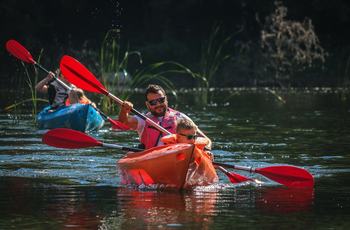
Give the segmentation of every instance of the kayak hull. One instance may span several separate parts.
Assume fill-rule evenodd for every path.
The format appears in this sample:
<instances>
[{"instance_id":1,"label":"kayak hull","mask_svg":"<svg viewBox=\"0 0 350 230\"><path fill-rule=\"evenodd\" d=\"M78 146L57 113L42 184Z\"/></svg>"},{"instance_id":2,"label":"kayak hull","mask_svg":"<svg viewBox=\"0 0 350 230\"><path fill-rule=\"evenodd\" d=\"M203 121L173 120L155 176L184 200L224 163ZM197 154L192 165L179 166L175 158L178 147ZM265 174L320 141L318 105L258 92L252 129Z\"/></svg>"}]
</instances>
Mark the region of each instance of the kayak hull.
<instances>
[{"instance_id":1,"label":"kayak hull","mask_svg":"<svg viewBox=\"0 0 350 230\"><path fill-rule=\"evenodd\" d=\"M117 165L121 174L121 183L125 185L134 185L138 186L142 185L159 188L176 189L190 189L196 186L202 186L209 185L218 181L218 178L210 159L203 155L194 145L188 144L173 144L171 145L155 147L142 152L134 153L129 153L117 162Z\"/></svg>"},{"instance_id":2,"label":"kayak hull","mask_svg":"<svg viewBox=\"0 0 350 230\"><path fill-rule=\"evenodd\" d=\"M45 107L37 116L38 128L41 129L68 128L76 130L83 132L87 132L96 130L100 129L103 125L104 121L102 117L91 105L85 104L74 104L70 106L63 106L59 108L52 112L49 112L50 107Z\"/></svg>"}]
</instances>

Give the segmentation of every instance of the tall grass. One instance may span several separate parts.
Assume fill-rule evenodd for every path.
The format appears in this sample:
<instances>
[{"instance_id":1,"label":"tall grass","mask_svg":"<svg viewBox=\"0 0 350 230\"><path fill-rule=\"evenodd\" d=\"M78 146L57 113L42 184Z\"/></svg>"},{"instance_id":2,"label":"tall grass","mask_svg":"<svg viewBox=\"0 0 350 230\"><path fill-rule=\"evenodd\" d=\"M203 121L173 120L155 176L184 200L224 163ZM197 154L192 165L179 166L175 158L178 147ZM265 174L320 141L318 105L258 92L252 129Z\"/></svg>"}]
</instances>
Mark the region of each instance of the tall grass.
<instances>
[{"instance_id":1,"label":"tall grass","mask_svg":"<svg viewBox=\"0 0 350 230\"><path fill-rule=\"evenodd\" d=\"M215 23L212 28L209 36L207 40L202 43L199 71L192 75L199 80L198 85L202 90L198 91L200 95L197 95L197 104L204 105L208 103L208 92L210 87L214 82L214 77L223 63L232 57L232 56L226 49L228 45L232 38L232 35L226 36L223 33L220 23Z\"/></svg>"},{"instance_id":2,"label":"tall grass","mask_svg":"<svg viewBox=\"0 0 350 230\"><path fill-rule=\"evenodd\" d=\"M31 103L31 113L33 117L34 121L36 121L36 115L38 112L38 103L39 101L44 102L48 102L48 100L39 98L38 99L37 92L35 89L35 87L38 81L38 77L39 75L38 71L35 67L34 70L34 75L33 79L32 79L28 65L23 62L21 62L22 65L24 69L24 71L26 78L26 82L25 82L30 91L30 93L31 97L26 99L22 100L21 101L8 106L3 110L7 111L11 111L13 110L17 111L17 107L23 106L28 103ZM40 54L38 59L38 63L40 63L40 61L43 51L43 49L41 49Z\"/></svg>"},{"instance_id":3,"label":"tall grass","mask_svg":"<svg viewBox=\"0 0 350 230\"><path fill-rule=\"evenodd\" d=\"M181 64L173 61L162 61L151 64L145 67L142 66L143 62L141 53L138 51L129 51L129 45L124 50L121 46L120 41L120 35L118 30L112 29L107 32L102 43L100 54L100 61L102 81L107 88L114 91L121 99L128 99L133 89L145 86L147 83L156 82L162 85L175 96L176 96L174 84L170 79L171 76L177 74L186 74L190 76L195 77L193 73L188 68ZM102 109L107 113L116 113L117 109L116 104L112 102L109 98L105 97L101 100ZM130 70L128 65L131 57L135 57L140 68L136 68L134 71Z\"/></svg>"},{"instance_id":4,"label":"tall grass","mask_svg":"<svg viewBox=\"0 0 350 230\"><path fill-rule=\"evenodd\" d=\"M231 36L226 36L228 37L221 38L222 34L221 25L217 23L213 25L208 41L204 42L202 46L202 49L200 63L200 70L198 74L198 78L202 80L202 86L208 88L212 82L216 73L221 65L232 56L232 55L225 50L225 49L232 38Z\"/></svg>"},{"instance_id":5,"label":"tall grass","mask_svg":"<svg viewBox=\"0 0 350 230\"><path fill-rule=\"evenodd\" d=\"M127 70L130 56L135 56L138 62L142 65L142 60L141 53L137 51L129 51L129 46L123 52L120 42L120 34L119 30L115 29L110 29L106 34L103 40L100 52L100 69L103 83L108 89L112 90L122 98L126 99L125 90L127 87L127 83L130 79ZM117 109L115 104L108 97L103 97L101 100L102 110L111 113L115 113Z\"/></svg>"}]
</instances>

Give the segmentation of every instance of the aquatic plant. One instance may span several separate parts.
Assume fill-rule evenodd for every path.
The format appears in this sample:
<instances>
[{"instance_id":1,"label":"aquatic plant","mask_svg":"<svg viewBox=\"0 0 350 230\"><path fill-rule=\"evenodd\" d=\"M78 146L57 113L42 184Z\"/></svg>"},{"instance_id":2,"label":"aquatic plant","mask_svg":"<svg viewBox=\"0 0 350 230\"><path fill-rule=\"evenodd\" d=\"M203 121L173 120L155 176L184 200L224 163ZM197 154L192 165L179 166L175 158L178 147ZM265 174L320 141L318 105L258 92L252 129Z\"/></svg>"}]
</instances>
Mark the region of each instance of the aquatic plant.
<instances>
[{"instance_id":1,"label":"aquatic plant","mask_svg":"<svg viewBox=\"0 0 350 230\"><path fill-rule=\"evenodd\" d=\"M28 70L28 65L21 61L21 63L24 69L24 72L26 76L26 84L29 88L31 97L20 101L10 105L4 108L5 111L10 111L14 109L17 109L18 106L22 106L30 101L32 106L31 112L35 122L36 118L36 115L38 111L37 104L38 106L38 102L48 102L48 100L40 98L37 97L37 92L35 89L36 83L37 85L39 73L37 68L34 68L34 77L33 81L30 72L29 68ZM43 51L43 49L41 49L37 62L40 63L40 61Z\"/></svg>"},{"instance_id":2,"label":"aquatic plant","mask_svg":"<svg viewBox=\"0 0 350 230\"><path fill-rule=\"evenodd\" d=\"M129 60L131 56L136 56L138 65L143 65L142 54L138 51L129 51L129 45L125 49L121 46L120 37L120 31L116 29L111 29L106 34L102 43L100 54L100 64L102 80L103 84L109 89L115 92L121 99L127 99L133 89L145 86L147 83L156 82L164 86L176 97L174 83L168 78L172 75L177 74L186 74L190 76L195 77L192 71L180 63L172 61L162 61L151 64L145 67L137 68L134 71L128 70ZM115 113L117 110L116 104L112 102L109 98L105 97L101 100L101 108L107 113Z\"/></svg>"},{"instance_id":3,"label":"aquatic plant","mask_svg":"<svg viewBox=\"0 0 350 230\"><path fill-rule=\"evenodd\" d=\"M127 82L131 80L127 71L126 71L130 57L134 55L137 57L139 63L142 64L142 58L140 52L136 51L132 51L130 52L128 46L123 53L120 43L120 31L117 29L110 29L106 34L102 42L100 53L100 68L102 81L105 86L109 89L115 91L123 98L126 98L123 95L126 87ZM102 110L106 112L112 113L116 111L116 105L108 98L104 96L101 100Z\"/></svg>"},{"instance_id":4,"label":"aquatic plant","mask_svg":"<svg viewBox=\"0 0 350 230\"><path fill-rule=\"evenodd\" d=\"M191 75L198 79L198 86L203 89L199 91L198 99L197 103L203 105L208 103L208 94L210 86L213 84L214 78L222 64L226 61L232 57L232 56L226 49L228 45L232 38L233 35L225 36L221 28L221 23L215 23L212 27L208 40L203 42L201 50L201 55L200 60L199 71Z\"/></svg>"}]
</instances>

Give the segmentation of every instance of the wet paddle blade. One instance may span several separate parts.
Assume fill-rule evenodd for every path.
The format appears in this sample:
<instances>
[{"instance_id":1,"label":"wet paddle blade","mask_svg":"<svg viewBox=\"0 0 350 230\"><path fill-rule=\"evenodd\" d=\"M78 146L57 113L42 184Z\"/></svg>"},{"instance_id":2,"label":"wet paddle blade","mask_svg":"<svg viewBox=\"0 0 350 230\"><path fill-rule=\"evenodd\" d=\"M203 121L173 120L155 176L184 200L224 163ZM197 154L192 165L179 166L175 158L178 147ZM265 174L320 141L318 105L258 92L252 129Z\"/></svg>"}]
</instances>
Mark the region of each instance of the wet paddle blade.
<instances>
[{"instance_id":1,"label":"wet paddle blade","mask_svg":"<svg viewBox=\"0 0 350 230\"><path fill-rule=\"evenodd\" d=\"M6 48L8 52L17 58L27 63L34 64L36 63L32 57L32 56L28 50L18 42L14 40L10 40L6 42Z\"/></svg>"},{"instance_id":2,"label":"wet paddle blade","mask_svg":"<svg viewBox=\"0 0 350 230\"><path fill-rule=\"evenodd\" d=\"M114 122L110 122L113 124L112 129L115 129L123 131L130 130L130 129L131 128L117 120L114 120L110 119Z\"/></svg>"},{"instance_id":3,"label":"wet paddle blade","mask_svg":"<svg viewBox=\"0 0 350 230\"><path fill-rule=\"evenodd\" d=\"M80 88L87 91L103 94L107 95L109 93L108 92L105 88L88 69L77 60L67 55L64 55L61 60L60 63L60 69L65 78L70 82Z\"/></svg>"},{"instance_id":4,"label":"wet paddle blade","mask_svg":"<svg viewBox=\"0 0 350 230\"><path fill-rule=\"evenodd\" d=\"M284 185L288 187L313 187L314 185L314 179L312 175L307 171L304 169L298 167L292 166L271 166L267 167L255 169L255 173L256 172L272 180Z\"/></svg>"},{"instance_id":5,"label":"wet paddle blade","mask_svg":"<svg viewBox=\"0 0 350 230\"><path fill-rule=\"evenodd\" d=\"M231 182L231 183L235 184L240 183L247 181L250 181L253 180L249 178L242 175L236 173L230 172L221 166L220 166L215 167L221 170L219 171L221 171L228 177Z\"/></svg>"},{"instance_id":6,"label":"wet paddle blade","mask_svg":"<svg viewBox=\"0 0 350 230\"><path fill-rule=\"evenodd\" d=\"M227 174L226 174L231 182L231 183L236 184L236 183L240 183L248 181L252 180L251 179L236 173L230 172Z\"/></svg>"},{"instance_id":7,"label":"wet paddle blade","mask_svg":"<svg viewBox=\"0 0 350 230\"><path fill-rule=\"evenodd\" d=\"M58 129L53 129L49 131L43 136L42 141L44 143L51 146L61 148L67 148L71 149L82 148L98 146L102 146L102 143L84 133L75 130L64 128L56 128Z\"/></svg>"}]
</instances>

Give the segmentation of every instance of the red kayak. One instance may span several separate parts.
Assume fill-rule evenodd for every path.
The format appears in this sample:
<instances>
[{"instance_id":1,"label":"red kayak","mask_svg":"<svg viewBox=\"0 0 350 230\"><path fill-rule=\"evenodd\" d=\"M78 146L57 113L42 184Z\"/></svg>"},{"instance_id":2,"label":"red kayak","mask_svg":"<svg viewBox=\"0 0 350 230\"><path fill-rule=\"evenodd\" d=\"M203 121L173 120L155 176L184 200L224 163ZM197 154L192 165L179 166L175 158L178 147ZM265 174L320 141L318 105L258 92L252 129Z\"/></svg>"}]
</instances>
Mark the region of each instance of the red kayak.
<instances>
[{"instance_id":1,"label":"red kayak","mask_svg":"<svg viewBox=\"0 0 350 230\"><path fill-rule=\"evenodd\" d=\"M170 145L155 147L141 152L129 153L117 162L117 165L121 172L121 183L125 185L134 185L138 186L142 185L151 186L155 186L158 188L183 189L190 189L196 186L204 186L212 184L219 180L214 167L210 158L205 152L190 144L172 144Z\"/></svg>"}]
</instances>

